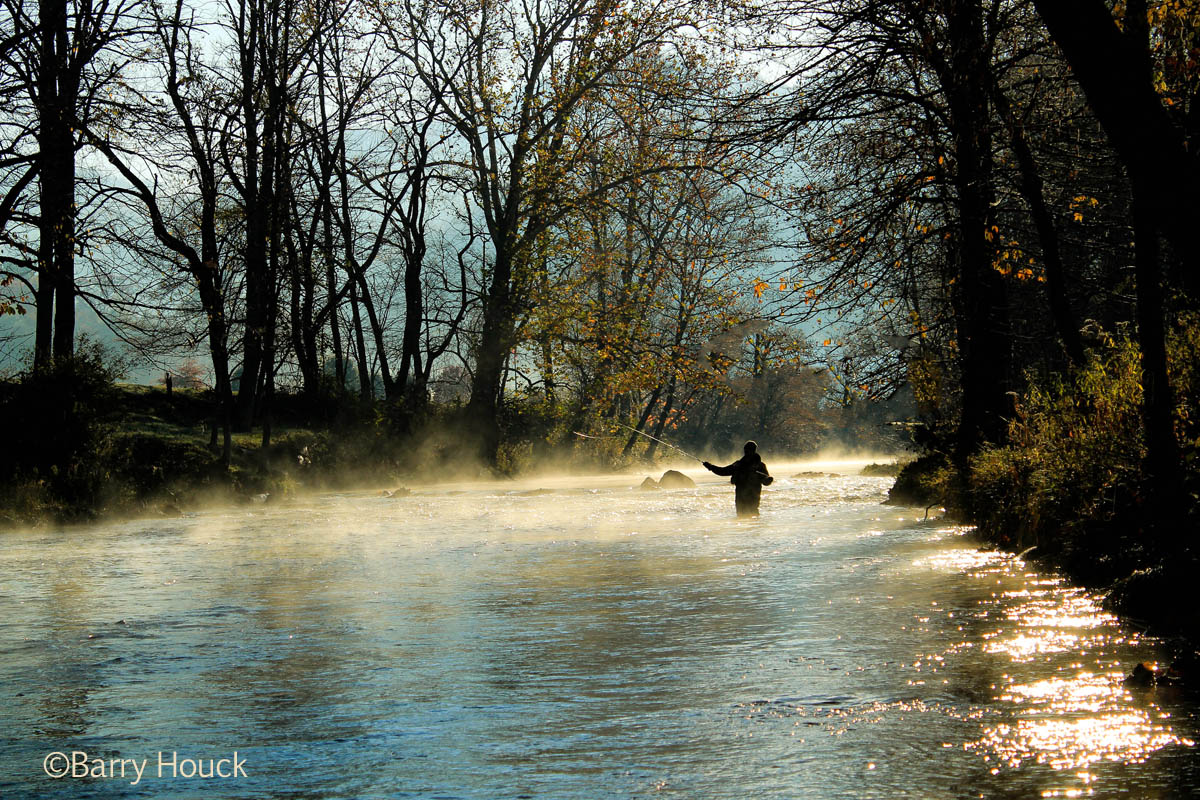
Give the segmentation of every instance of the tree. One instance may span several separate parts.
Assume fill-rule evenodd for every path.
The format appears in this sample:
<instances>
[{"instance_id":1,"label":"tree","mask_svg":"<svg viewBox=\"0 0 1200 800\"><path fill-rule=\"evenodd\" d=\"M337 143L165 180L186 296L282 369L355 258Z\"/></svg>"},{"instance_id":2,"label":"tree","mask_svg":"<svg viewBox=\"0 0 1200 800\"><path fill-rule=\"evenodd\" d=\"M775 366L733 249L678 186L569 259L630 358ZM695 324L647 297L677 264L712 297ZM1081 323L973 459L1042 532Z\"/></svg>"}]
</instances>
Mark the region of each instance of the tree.
<instances>
[{"instance_id":1,"label":"tree","mask_svg":"<svg viewBox=\"0 0 1200 800\"><path fill-rule=\"evenodd\" d=\"M188 359L176 371L176 383L180 388L198 391L208 388L206 377L206 370L194 360Z\"/></svg>"},{"instance_id":2,"label":"tree","mask_svg":"<svg viewBox=\"0 0 1200 800\"><path fill-rule=\"evenodd\" d=\"M76 284L75 259L78 246L76 153L84 145L77 133L89 120L114 111L110 99L125 72L130 55L122 52L122 45L140 35L137 0L39 0L35 9L21 0L5 0L4 9L12 31L0 43L7 99L18 100L13 89L19 87L36 128L19 130L7 147L15 158L3 166L18 170L0 203L0 232L11 219L19 198L37 176L37 216L26 220L37 227L37 249L21 243L17 250L32 257L38 284L33 292L37 314L34 360L36 369L46 367L52 357L70 357L74 349ZM23 151L22 141L33 144L33 151ZM18 258L23 268L30 263Z\"/></svg>"},{"instance_id":3,"label":"tree","mask_svg":"<svg viewBox=\"0 0 1200 800\"><path fill-rule=\"evenodd\" d=\"M515 344L520 317L529 309L535 285L535 249L542 234L582 201L570 192L569 173L587 164L597 143L593 133L580 125L577 116L586 99L603 90L608 80L636 81L639 75L626 69L636 54L660 48L678 29L695 24L702 11L690 5L668 3L651 6L614 0L539 0L533 4L469 3L440 8L434 4L406 3L403 15L386 14L386 23L430 93L443 121L453 129L477 210L488 233L489 259L486 270L480 333L475 353L474 383L466 417L479 435L483 457L493 460L499 441L499 409L506 363Z\"/></svg>"},{"instance_id":4,"label":"tree","mask_svg":"<svg viewBox=\"0 0 1200 800\"><path fill-rule=\"evenodd\" d=\"M378 144L355 147L355 139L371 139L361 133L384 125L385 107L395 96L383 84L396 59L378 60L373 55L374 38L353 27L351 4L327 3L319 5L320 18L315 26L310 85L292 107L306 136L291 156L307 170L294 174L286 232L290 256L289 270L292 300L291 321L293 344L306 390L311 395L319 389L319 332L329 323L336 384L340 392L345 382L342 307L349 301L360 394L369 399L373 390L361 312L365 308L373 333L385 391L391 394L391 378L381 326L366 278L367 271L380 254L396 203L386 196L388 183L395 180L394 160L397 152L388 137ZM324 301L318 305L315 292L321 276L325 284Z\"/></svg>"},{"instance_id":5,"label":"tree","mask_svg":"<svg viewBox=\"0 0 1200 800\"><path fill-rule=\"evenodd\" d=\"M616 418L659 433L680 419L693 389L721 387L718 374L695 357L699 344L740 313L753 313L735 300L768 252L769 228L761 220L764 205L745 189L753 174L744 152L725 143L684 135L696 118L681 97L696 97L730 79L727 64L649 54L632 60L643 80L609 88L584 104L578 113L582 124L596 133L599 143L586 168L572 177L574 196L588 199L544 234L536 253L534 297L521 352L535 363L547 402L564 404L572 431ZM649 440L630 433L625 452Z\"/></svg>"},{"instance_id":6,"label":"tree","mask_svg":"<svg viewBox=\"0 0 1200 800\"><path fill-rule=\"evenodd\" d=\"M1200 259L1195 223L1200 214L1200 73L1193 58L1178 57L1197 45L1200 16L1191 4L1166 5L1152 12L1145 0L1136 0L1113 9L1099 0L1075 0L1059 3L1035 0L1035 5L1068 62L1127 171L1132 187L1139 342L1142 355L1143 416L1150 483L1162 482L1163 506L1178 503L1181 465L1172 423L1173 403L1167 372L1165 305L1159 235L1166 238L1183 264L1180 285L1193 305L1200 289L1197 270Z\"/></svg>"},{"instance_id":7,"label":"tree","mask_svg":"<svg viewBox=\"0 0 1200 800\"><path fill-rule=\"evenodd\" d=\"M793 128L816 143L809 182L793 200L807 232L805 272L779 278L792 298L789 318L843 327L881 325L893 335L920 342L925 365L937 341L959 398L954 450L961 473L982 444L1003 442L1012 408L1008 392L1018 386L1025 353L1016 345L1017 321L1034 317L1029 301L1054 323L1068 358L1078 361L1082 353L1057 224L1047 198L1046 165L1040 164L1027 128L1030 116L1055 95L1036 92L1045 79L1030 77L1055 60L1026 5L1020 2L960 0L921 4L901 0L885 3L850 2L794 7L781 12L808 22L783 45L797 51L798 66L788 77L800 81L804 96L788 91Z\"/></svg>"},{"instance_id":8,"label":"tree","mask_svg":"<svg viewBox=\"0 0 1200 800\"><path fill-rule=\"evenodd\" d=\"M1112 9L1101 0L1068 0L1064 2L1033 0L1038 11L1071 67L1093 110L1135 183L1145 183L1145 200L1149 215L1188 266L1185 276L1190 294L1196 295L1197 236L1194 221L1200 213L1200 153L1194 145L1200 126L1200 70L1187 57L1188 48L1195 47L1200 18L1192 4L1166 4L1152 13L1145 0L1138 0Z\"/></svg>"},{"instance_id":9,"label":"tree","mask_svg":"<svg viewBox=\"0 0 1200 800\"><path fill-rule=\"evenodd\" d=\"M245 240L242 252L245 286L244 305L245 323L242 329L242 378L236 402L235 418L239 428L250 429L264 397L269 398L274 382L275 339L281 266L284 255L283 229L289 195L293 122L289 110L301 92L299 84L308 74L301 66L311 57L316 28L292 1L232 0L226 18L232 42L235 73L228 91L232 106L220 142L221 163L236 194L245 226Z\"/></svg>"},{"instance_id":10,"label":"tree","mask_svg":"<svg viewBox=\"0 0 1200 800\"><path fill-rule=\"evenodd\" d=\"M145 150L135 150L121 128L87 129L89 137L127 184L110 186L112 196L128 198L141 206L149 217L154 238L167 249L169 266L182 270L193 280L201 305L216 384L217 404L213 431L224 430L222 458L227 465L230 457L233 402L229 348L229 291L232 275L223 265L221 200L227 182L220 164L221 104L213 75L201 61L193 17L186 15L183 0L177 0L172 15L156 18L156 36L159 47L162 87L168 103L162 111L150 106L140 118L148 130L159 132L164 140L179 147L157 164L144 159ZM160 174L178 193L167 207L158 188Z\"/></svg>"}]
</instances>

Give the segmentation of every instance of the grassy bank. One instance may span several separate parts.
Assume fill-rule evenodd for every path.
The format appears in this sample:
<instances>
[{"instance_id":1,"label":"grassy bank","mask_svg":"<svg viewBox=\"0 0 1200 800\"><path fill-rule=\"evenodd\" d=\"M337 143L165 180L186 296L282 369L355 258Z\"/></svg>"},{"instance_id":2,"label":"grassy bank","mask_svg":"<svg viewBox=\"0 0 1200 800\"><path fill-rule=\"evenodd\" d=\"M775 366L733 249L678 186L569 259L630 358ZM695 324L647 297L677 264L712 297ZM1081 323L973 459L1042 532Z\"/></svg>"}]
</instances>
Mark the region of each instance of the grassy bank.
<instances>
[{"instance_id":1,"label":"grassy bank","mask_svg":"<svg viewBox=\"0 0 1200 800\"><path fill-rule=\"evenodd\" d=\"M463 439L460 405L430 406L418 415L406 415L398 404L383 401L365 402L350 393L314 398L280 392L273 400L270 444L262 445L262 428L234 434L230 462L226 467L212 435L214 403L211 393L118 383L99 349L83 347L74 361L42 373L0 383L0 417L13 421L0 462L0 529L42 524L80 523L113 518L171 515L206 506L271 502L299 493L358 488L393 488L404 485L521 475L544 470L594 472L629 466L639 454L622 453L622 439L613 437L586 441L572 435L559 414L534 401L503 408L505 437L495 464L480 461L474 443Z\"/></svg>"},{"instance_id":2,"label":"grassy bank","mask_svg":"<svg viewBox=\"0 0 1200 800\"><path fill-rule=\"evenodd\" d=\"M317 398L280 394L273 405L270 444L264 447L261 429L234 435L230 463L225 465L212 435L213 399L208 392L119 384L101 349L84 344L73 359L43 371L0 383L0 417L9 422L0 461L0 528L46 523L69 523L128 516L171 515L206 505L271 501L297 492L392 484L463 474L470 469L436 408L418 420L406 419L401 427L393 417L394 408L384 403L363 403L351 395Z\"/></svg>"},{"instance_id":3,"label":"grassy bank","mask_svg":"<svg viewBox=\"0 0 1200 800\"><path fill-rule=\"evenodd\" d=\"M922 505L944 503L978 527L981 537L994 545L1016 551L1034 548L1029 555L1068 574L1073 580L1106 593L1110 608L1170 634L1179 634L1200 642L1200 624L1193 610L1197 564L1196 532L1200 529L1200 324L1192 318L1177 325L1169 341L1170 377L1175 394L1174 428L1181 458L1175 476L1147 475L1141 411L1140 366L1136 344L1127 337L1110 335L1095 349L1087 363L1064 378L1031 380L1009 425L1007 445L985 449L970 461L969 475L956 475L945 456L933 452L903 469L892 492L893 501Z\"/></svg>"},{"instance_id":4,"label":"grassy bank","mask_svg":"<svg viewBox=\"0 0 1200 800\"><path fill-rule=\"evenodd\" d=\"M333 420L315 425L285 407L268 446L263 447L261 431L234 434L230 465L222 464L219 449L210 445L212 400L203 393L177 389L169 395L160 388L116 384L97 392L77 393L67 399L66 417L72 418L61 431L63 408L25 414L26 428L18 434L20 451L5 461L0 498L0 526L80 522L123 516L169 515L215 503L248 503L280 498L301 491L387 483L403 471L375 428L358 419ZM3 386L7 406L26 405L19 386Z\"/></svg>"}]
</instances>

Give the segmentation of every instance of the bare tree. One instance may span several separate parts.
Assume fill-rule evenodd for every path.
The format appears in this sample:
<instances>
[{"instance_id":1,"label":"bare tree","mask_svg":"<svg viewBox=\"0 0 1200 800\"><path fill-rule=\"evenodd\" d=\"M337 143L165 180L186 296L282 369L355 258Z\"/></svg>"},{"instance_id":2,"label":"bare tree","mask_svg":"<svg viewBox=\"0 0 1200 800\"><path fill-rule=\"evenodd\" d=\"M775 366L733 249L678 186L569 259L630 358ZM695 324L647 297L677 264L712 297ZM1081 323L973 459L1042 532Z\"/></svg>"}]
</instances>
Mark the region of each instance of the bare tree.
<instances>
[{"instance_id":1,"label":"bare tree","mask_svg":"<svg viewBox=\"0 0 1200 800\"><path fill-rule=\"evenodd\" d=\"M234 273L224 265L228 251L222 248L222 196L228 184L221 166L220 143L224 105L216 80L201 57L194 16L184 8L183 0L177 0L171 16L158 17L156 30L161 58L162 91L169 103L159 114L151 110L138 120L166 142L177 143L177 149L168 149L160 164L148 159L143 139L132 140L122 129L87 129L92 142L127 183L110 186L111 195L130 198L145 210L156 238L177 260L170 262L192 278L205 317L209 352L214 368L217 409L213 432L223 429L223 460L227 464L230 456L233 401L230 360L230 286ZM164 199L159 178L173 189L173 195Z\"/></svg>"},{"instance_id":2,"label":"bare tree","mask_svg":"<svg viewBox=\"0 0 1200 800\"><path fill-rule=\"evenodd\" d=\"M35 367L45 366L53 356L71 357L74 348L76 284L75 261L80 239L76 228L77 152L84 145L78 131L90 120L113 110L110 99L132 56L123 46L142 32L139 0L41 0L36 6L17 0L8 0L3 4L9 32L0 43L6 95L18 104L9 113L24 105L36 126L13 129L11 122L4 127L16 135L3 147L13 156L3 166L16 171L0 203L0 232L11 222L20 197L37 175L37 215L24 220L37 228L37 247L14 241L16 265L37 275L36 288L26 277L22 280L34 290L37 320L34 354ZM25 96L18 101L15 87Z\"/></svg>"}]
</instances>

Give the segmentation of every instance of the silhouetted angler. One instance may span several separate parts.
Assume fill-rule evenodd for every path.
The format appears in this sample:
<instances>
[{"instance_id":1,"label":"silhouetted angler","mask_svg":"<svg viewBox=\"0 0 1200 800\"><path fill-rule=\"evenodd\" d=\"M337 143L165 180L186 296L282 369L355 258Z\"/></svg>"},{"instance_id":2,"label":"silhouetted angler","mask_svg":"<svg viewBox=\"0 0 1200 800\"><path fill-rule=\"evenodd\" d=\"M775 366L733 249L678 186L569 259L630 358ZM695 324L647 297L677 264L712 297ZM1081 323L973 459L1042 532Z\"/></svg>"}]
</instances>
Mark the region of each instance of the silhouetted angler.
<instances>
[{"instance_id":1,"label":"silhouetted angler","mask_svg":"<svg viewBox=\"0 0 1200 800\"><path fill-rule=\"evenodd\" d=\"M730 481L735 487L735 502L738 516L756 516L759 512L761 488L773 482L773 477L769 475L766 467L757 451L756 442L750 441L745 443L743 457L729 465L720 467L704 461L703 466L717 475L730 476Z\"/></svg>"}]
</instances>

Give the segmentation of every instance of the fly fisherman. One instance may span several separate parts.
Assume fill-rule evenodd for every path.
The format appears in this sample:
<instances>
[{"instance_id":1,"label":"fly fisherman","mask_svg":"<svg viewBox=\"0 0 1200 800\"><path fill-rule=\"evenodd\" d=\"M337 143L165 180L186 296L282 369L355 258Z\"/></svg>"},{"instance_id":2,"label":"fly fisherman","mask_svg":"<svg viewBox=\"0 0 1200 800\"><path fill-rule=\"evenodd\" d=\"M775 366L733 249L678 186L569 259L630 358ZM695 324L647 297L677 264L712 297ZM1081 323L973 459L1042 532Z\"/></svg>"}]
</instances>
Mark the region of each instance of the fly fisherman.
<instances>
[{"instance_id":1,"label":"fly fisherman","mask_svg":"<svg viewBox=\"0 0 1200 800\"><path fill-rule=\"evenodd\" d=\"M753 441L748 441L744 446L744 454L742 458L726 466L716 466L706 461L702 462L704 467L717 475L730 477L730 481L735 487L735 503L738 517L757 516L759 512L759 505L762 486L769 485L773 482L773 477L769 475L766 467L757 451L757 444Z\"/></svg>"}]
</instances>

